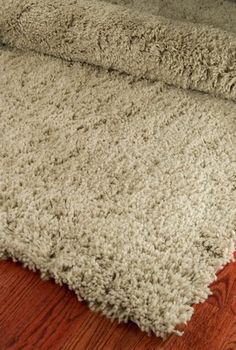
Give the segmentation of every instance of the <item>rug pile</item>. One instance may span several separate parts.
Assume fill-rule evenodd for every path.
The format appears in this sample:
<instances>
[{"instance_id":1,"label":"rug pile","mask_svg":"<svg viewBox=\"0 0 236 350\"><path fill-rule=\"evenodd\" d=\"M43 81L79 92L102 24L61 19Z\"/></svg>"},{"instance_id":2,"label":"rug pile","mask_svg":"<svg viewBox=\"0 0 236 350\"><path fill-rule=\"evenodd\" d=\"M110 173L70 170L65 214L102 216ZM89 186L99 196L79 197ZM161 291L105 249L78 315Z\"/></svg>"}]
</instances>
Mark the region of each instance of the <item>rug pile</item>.
<instances>
[{"instance_id":1,"label":"rug pile","mask_svg":"<svg viewBox=\"0 0 236 350\"><path fill-rule=\"evenodd\" d=\"M173 332L180 334L175 327L190 320L193 312L192 304L205 300L210 292L209 287L218 269L231 260L235 248L236 196L236 3L229 0L188 1L160 0L0 0L0 257L19 260L30 268L40 270L43 277L53 277L57 283L65 283L82 299L86 300L91 308L120 321L132 320L143 330L164 337Z\"/></svg>"}]
</instances>

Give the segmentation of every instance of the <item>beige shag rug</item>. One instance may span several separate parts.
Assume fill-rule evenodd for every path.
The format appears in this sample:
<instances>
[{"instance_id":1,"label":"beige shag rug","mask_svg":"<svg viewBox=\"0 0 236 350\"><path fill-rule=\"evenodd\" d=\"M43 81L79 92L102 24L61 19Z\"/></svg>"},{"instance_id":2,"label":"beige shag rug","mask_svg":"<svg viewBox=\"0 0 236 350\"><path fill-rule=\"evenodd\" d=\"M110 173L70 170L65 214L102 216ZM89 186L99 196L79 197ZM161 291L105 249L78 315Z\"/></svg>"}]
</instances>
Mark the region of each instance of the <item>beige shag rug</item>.
<instances>
[{"instance_id":1,"label":"beige shag rug","mask_svg":"<svg viewBox=\"0 0 236 350\"><path fill-rule=\"evenodd\" d=\"M192 304L205 300L209 293L208 285L214 280L216 271L231 259L235 247L236 167L236 5L234 1L202 0L117 0L104 2L92 0L0 0L0 257L11 257L21 261L31 269L39 269L44 277L52 276L58 283L66 283L79 297L88 301L91 308L121 321L133 320L142 329L162 337L176 331L176 326L189 320L193 312Z\"/></svg>"}]
</instances>

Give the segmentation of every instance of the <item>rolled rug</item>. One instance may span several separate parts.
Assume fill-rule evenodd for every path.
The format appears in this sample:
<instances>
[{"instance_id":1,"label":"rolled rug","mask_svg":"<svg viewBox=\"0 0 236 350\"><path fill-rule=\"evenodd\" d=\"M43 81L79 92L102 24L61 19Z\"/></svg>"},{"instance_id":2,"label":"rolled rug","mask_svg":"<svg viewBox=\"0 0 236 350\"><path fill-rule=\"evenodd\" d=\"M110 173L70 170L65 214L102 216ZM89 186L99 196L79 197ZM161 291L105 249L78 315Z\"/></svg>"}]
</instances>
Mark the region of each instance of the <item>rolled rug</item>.
<instances>
[{"instance_id":1,"label":"rolled rug","mask_svg":"<svg viewBox=\"0 0 236 350\"><path fill-rule=\"evenodd\" d=\"M15 1L1 0L0 5L1 10L0 23L0 39L2 44L8 44L21 49L29 49L73 61L79 61L130 74L152 80L159 80L178 87L191 89L206 92L236 101L236 40L233 34L210 26L179 22L162 17L142 13L126 7L93 0L58 0L54 1L48 0L19 0Z\"/></svg>"},{"instance_id":2,"label":"rolled rug","mask_svg":"<svg viewBox=\"0 0 236 350\"><path fill-rule=\"evenodd\" d=\"M144 331L165 337L174 332L180 334L178 326L188 322L194 311L193 304L204 301L211 292L209 286L216 277L216 272L232 259L236 246L235 214L236 192L236 154L235 51L235 34L204 25L200 14L198 24L177 22L173 20L143 13L125 5L132 0L120 0L125 7L97 1L60 0L41 1L0 0L0 259L10 258L18 260L31 269L40 271L43 277L51 277L59 284L65 283L93 309L122 322L133 321ZM211 23L215 25L220 22L218 15ZM153 0L153 13L160 11L154 4ZM214 97L215 93L228 99ZM145 5L145 0L137 0L140 4ZM211 94L193 91L197 89ZM169 5L174 0L165 0Z\"/></svg>"}]
</instances>

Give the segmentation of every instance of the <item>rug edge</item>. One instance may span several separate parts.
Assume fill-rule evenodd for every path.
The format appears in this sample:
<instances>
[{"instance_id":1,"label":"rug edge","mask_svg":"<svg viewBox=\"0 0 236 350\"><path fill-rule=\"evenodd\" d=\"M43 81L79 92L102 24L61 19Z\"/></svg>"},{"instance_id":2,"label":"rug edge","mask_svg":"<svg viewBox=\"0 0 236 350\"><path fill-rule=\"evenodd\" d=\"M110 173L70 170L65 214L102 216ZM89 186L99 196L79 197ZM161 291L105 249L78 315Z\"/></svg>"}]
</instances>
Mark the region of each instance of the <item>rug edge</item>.
<instances>
[{"instance_id":1,"label":"rug edge","mask_svg":"<svg viewBox=\"0 0 236 350\"><path fill-rule=\"evenodd\" d=\"M92 302L87 300L80 295L79 290L79 285L77 289L73 288L68 281L63 281L55 276L55 272L50 271L39 264L35 263L31 257L25 255L20 249L16 248L11 248L3 245L0 249L0 260L12 259L13 262L17 262L21 263L23 267L28 269L34 272L40 272L40 278L44 280L52 279L55 283L61 286L66 285L69 289L73 291L78 299L78 301L82 301L86 302L90 310L100 313L104 316L111 320L115 320L119 323L126 323L131 321L137 325L141 330L145 332L149 335L153 334L163 339L168 338L172 334L179 336L183 335L185 331L178 331L177 326L178 328L179 323L169 332L163 332L158 330L151 327L144 327L135 320L131 318L126 319L111 317L109 310L100 307ZM213 282L217 280L217 275L228 263L236 261L236 257L234 257L234 253L236 249L236 230L235 235L230 241L222 257L218 259L217 265L211 273L209 273L209 279L208 283L204 287L206 297L196 298L191 302L185 303L190 307L190 311L181 324L187 325L187 324L191 319L194 313L194 306L199 304L205 302L212 293L210 287Z\"/></svg>"}]
</instances>

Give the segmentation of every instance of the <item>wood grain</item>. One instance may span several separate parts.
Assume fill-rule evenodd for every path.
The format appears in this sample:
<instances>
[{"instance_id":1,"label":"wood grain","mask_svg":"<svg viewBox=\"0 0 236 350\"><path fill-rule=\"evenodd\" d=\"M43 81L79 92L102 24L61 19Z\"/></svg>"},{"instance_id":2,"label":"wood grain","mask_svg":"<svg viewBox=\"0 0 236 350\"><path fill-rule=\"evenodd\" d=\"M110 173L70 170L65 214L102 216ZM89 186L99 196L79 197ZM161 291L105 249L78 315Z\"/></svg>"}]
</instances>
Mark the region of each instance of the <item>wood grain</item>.
<instances>
[{"instance_id":1,"label":"wood grain","mask_svg":"<svg viewBox=\"0 0 236 350\"><path fill-rule=\"evenodd\" d=\"M85 303L78 302L76 296L65 286L58 286L52 281L43 281L38 274L23 268L20 264L9 261L0 261L0 350L29 350L33 349L72 350L76 349L81 350L182 350L236 350L236 263L228 264L218 275L218 280L211 285L213 293L206 302L195 306L195 312L191 320L185 328L185 334L181 337L174 335L163 341L154 336L150 337L139 330L137 326L131 323L127 324L120 324L112 322L103 316L89 310Z\"/></svg>"}]
</instances>

